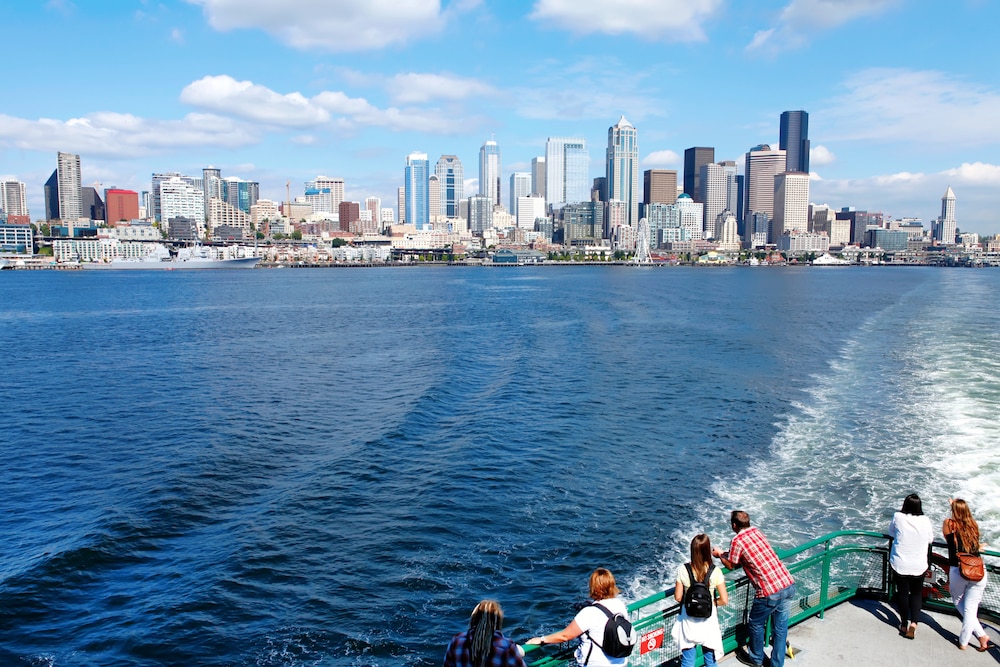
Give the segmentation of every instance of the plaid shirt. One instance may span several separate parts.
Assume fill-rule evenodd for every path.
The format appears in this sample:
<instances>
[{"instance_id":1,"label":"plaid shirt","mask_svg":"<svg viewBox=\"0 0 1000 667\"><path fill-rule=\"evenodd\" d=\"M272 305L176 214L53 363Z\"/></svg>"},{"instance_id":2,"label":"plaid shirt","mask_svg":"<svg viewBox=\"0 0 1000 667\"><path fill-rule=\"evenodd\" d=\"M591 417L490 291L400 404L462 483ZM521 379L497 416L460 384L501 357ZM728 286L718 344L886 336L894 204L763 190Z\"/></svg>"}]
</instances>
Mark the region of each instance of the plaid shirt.
<instances>
[{"instance_id":1,"label":"plaid shirt","mask_svg":"<svg viewBox=\"0 0 1000 667\"><path fill-rule=\"evenodd\" d=\"M507 638L500 632L494 632L491 652L486 663L486 667L527 667L516 644ZM469 651L467 632L461 632L453 637L448 647L444 660L444 667L477 667L471 663L472 658Z\"/></svg>"},{"instance_id":2,"label":"plaid shirt","mask_svg":"<svg viewBox=\"0 0 1000 667\"><path fill-rule=\"evenodd\" d=\"M749 527L740 531L732 541L728 559L735 565L742 565L748 577L755 588L757 598L767 597L793 584L794 580L787 569L775 553L762 533L756 527Z\"/></svg>"}]
</instances>

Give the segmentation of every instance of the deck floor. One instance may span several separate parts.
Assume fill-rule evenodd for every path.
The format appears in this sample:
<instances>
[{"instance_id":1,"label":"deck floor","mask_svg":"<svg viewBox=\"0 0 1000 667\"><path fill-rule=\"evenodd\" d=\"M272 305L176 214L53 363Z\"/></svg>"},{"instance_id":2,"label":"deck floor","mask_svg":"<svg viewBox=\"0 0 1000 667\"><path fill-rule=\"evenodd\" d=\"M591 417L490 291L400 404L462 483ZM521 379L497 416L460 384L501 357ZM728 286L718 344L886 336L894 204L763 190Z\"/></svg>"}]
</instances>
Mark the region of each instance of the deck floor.
<instances>
[{"instance_id":1,"label":"deck floor","mask_svg":"<svg viewBox=\"0 0 1000 667\"><path fill-rule=\"evenodd\" d=\"M983 654L973 649L978 643L974 638L965 652L957 649L956 639L962 623L957 616L924 611L914 641L898 636L898 617L892 607L882 602L867 600L854 600L827 611L824 619L812 618L792 628L788 636L792 646L800 651L794 659L786 659L786 667L799 667L883 665L903 667L938 667L954 665L1000 665L1000 649L995 646ZM993 642L1000 642L1000 630L993 623L983 622L984 627ZM731 653L724 660L727 667L736 667L740 664Z\"/></svg>"}]
</instances>

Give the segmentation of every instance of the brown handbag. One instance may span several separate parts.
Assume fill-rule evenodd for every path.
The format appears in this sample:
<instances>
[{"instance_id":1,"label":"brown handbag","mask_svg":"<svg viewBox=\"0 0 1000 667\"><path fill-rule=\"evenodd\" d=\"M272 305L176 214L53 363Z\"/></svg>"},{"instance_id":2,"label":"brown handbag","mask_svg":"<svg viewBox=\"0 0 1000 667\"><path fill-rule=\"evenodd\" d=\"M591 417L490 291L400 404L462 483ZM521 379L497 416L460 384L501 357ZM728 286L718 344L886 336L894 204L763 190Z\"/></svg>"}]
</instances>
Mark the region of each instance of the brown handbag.
<instances>
[{"instance_id":1,"label":"brown handbag","mask_svg":"<svg viewBox=\"0 0 1000 667\"><path fill-rule=\"evenodd\" d=\"M979 582L984 578L985 574L984 562L980 556L971 554L966 552L958 552L957 556L959 563L959 570L962 577L968 581L973 582Z\"/></svg>"}]
</instances>

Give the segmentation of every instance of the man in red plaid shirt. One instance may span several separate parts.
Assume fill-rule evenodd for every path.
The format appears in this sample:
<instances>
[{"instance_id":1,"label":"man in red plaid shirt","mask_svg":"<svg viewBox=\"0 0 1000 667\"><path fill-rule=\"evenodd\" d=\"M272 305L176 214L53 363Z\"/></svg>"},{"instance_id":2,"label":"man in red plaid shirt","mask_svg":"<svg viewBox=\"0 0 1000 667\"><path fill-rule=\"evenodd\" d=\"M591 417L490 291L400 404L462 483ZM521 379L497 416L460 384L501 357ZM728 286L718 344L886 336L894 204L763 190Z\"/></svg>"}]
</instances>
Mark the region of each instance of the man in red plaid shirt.
<instances>
[{"instance_id":1,"label":"man in red plaid shirt","mask_svg":"<svg viewBox=\"0 0 1000 667\"><path fill-rule=\"evenodd\" d=\"M759 529L750 526L749 515L743 511L733 511L731 515L731 527L738 534L733 538L729 552L724 553L715 547L712 553L730 570L742 566L756 593L748 618L749 641L747 652L737 648L736 658L745 664L759 666L763 664L764 631L768 617L773 619L772 650L770 660L771 667L783 667L785 658L788 623L791 612L791 603L796 594L795 581Z\"/></svg>"}]
</instances>

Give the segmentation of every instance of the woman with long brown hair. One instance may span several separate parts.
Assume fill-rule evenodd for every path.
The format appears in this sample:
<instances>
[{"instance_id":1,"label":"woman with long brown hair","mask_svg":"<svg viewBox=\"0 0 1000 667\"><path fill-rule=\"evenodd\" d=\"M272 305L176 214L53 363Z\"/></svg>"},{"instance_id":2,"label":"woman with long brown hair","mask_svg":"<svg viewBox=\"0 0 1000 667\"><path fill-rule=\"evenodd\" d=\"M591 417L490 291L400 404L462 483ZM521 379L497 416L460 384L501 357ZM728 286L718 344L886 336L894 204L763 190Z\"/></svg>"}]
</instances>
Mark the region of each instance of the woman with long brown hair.
<instances>
[{"instance_id":1,"label":"woman with long brown hair","mask_svg":"<svg viewBox=\"0 0 1000 667\"><path fill-rule=\"evenodd\" d=\"M950 590L953 601L963 620L958 642L958 649L965 650L970 639L975 636L979 641L978 651L985 652L990 648L989 638L978 619L978 609L988 581L985 570L980 581L971 581L962 576L959 564L958 554L963 553L978 555L981 547L979 526L973 517L966 500L956 498L951 500L951 516L944 521L942 530L948 545L950 572Z\"/></svg>"},{"instance_id":2,"label":"woman with long brown hair","mask_svg":"<svg viewBox=\"0 0 1000 667\"><path fill-rule=\"evenodd\" d=\"M716 657L724 654L723 640L716 607L728 604L728 596L724 576L721 569L714 566L710 538L705 534L698 534L692 540L690 547L691 560L677 569L674 599L681 604L681 613L671 633L681 649L681 667L694 667L696 658L696 646L701 645L706 667L716 666ZM710 608L705 616L697 617L688 614L686 594L694 584L707 582Z\"/></svg>"}]
</instances>

